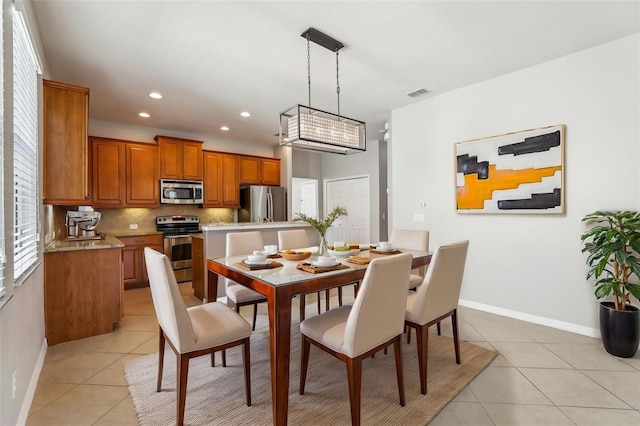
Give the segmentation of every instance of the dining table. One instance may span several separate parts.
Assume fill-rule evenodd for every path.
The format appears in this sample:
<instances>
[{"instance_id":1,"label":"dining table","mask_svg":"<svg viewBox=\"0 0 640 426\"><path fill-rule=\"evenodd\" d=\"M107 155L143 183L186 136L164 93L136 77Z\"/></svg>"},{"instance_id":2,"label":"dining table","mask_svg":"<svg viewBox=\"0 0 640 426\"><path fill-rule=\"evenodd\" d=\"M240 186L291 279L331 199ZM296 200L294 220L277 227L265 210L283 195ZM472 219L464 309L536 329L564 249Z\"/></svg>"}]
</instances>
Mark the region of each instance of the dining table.
<instances>
[{"instance_id":1,"label":"dining table","mask_svg":"<svg viewBox=\"0 0 640 426\"><path fill-rule=\"evenodd\" d=\"M217 284L219 275L225 277L254 290L266 297L268 310L270 343L270 362L273 424L279 426L287 425L289 385L292 312L292 300L294 296L338 287L363 280L368 264L349 263L347 258L337 258L340 263L349 267L318 273L314 273L299 269L298 264L313 262L318 256L314 255L307 259L295 261L278 258L272 260L282 265L274 268L249 270L241 262L247 259L246 255L207 259L208 281L205 294L206 300L213 302L217 300ZM413 254L412 269L427 265L431 259L432 252L398 248L396 252L407 252ZM385 255L381 253L375 254L370 250L363 250L358 257L372 257ZM398 291L407 291L406 287L402 288L402 283L398 283ZM300 306L301 311L306 307Z\"/></svg>"}]
</instances>

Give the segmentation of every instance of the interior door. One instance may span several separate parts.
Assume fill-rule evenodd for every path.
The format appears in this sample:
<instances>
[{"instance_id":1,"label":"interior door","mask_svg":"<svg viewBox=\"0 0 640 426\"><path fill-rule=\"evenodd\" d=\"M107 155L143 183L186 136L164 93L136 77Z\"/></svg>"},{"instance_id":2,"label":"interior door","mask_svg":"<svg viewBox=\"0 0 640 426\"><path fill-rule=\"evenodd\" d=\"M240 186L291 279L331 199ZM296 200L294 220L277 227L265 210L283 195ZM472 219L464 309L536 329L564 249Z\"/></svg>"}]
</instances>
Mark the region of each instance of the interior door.
<instances>
[{"instance_id":1,"label":"interior door","mask_svg":"<svg viewBox=\"0 0 640 426\"><path fill-rule=\"evenodd\" d=\"M369 176L360 176L362 177L344 178L325 181L325 210L324 217L337 206L341 206L347 209L348 215L338 218L328 232L327 238L330 245L335 241L343 241L346 243L370 243L370 203L369 180Z\"/></svg>"}]
</instances>

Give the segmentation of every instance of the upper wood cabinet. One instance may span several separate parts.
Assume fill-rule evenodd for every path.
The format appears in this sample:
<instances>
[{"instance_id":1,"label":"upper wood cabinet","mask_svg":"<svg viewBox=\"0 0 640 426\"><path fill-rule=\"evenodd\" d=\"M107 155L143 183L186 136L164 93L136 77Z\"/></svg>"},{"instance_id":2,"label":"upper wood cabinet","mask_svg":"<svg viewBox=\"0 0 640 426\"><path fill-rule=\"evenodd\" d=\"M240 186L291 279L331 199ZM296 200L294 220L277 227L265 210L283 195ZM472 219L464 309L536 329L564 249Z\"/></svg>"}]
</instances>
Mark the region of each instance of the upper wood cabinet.
<instances>
[{"instance_id":1,"label":"upper wood cabinet","mask_svg":"<svg viewBox=\"0 0 640 426\"><path fill-rule=\"evenodd\" d=\"M43 194L45 204L73 205L84 204L90 199L88 179L88 120L89 92L88 88L66 84L48 80L43 80L43 108L44 140L43 157L44 161Z\"/></svg>"},{"instance_id":2,"label":"upper wood cabinet","mask_svg":"<svg viewBox=\"0 0 640 426\"><path fill-rule=\"evenodd\" d=\"M239 164L237 155L225 153L203 150L204 174L204 192L203 207L215 207L236 208L240 208L239 195Z\"/></svg>"},{"instance_id":3,"label":"upper wood cabinet","mask_svg":"<svg viewBox=\"0 0 640 426\"><path fill-rule=\"evenodd\" d=\"M240 175L240 183L243 184L269 185L278 186L280 185L280 159L240 155L238 156Z\"/></svg>"},{"instance_id":4,"label":"upper wood cabinet","mask_svg":"<svg viewBox=\"0 0 640 426\"><path fill-rule=\"evenodd\" d=\"M159 183L157 163L158 150L156 144L141 143L104 138L92 137L91 141L92 161L91 166L93 195L92 206L105 208L112 207L116 208L123 207L159 207Z\"/></svg>"},{"instance_id":5,"label":"upper wood cabinet","mask_svg":"<svg viewBox=\"0 0 640 426\"><path fill-rule=\"evenodd\" d=\"M159 150L160 179L169 179L203 180L203 168L202 141L196 141L157 135L154 139L158 142Z\"/></svg>"}]
</instances>

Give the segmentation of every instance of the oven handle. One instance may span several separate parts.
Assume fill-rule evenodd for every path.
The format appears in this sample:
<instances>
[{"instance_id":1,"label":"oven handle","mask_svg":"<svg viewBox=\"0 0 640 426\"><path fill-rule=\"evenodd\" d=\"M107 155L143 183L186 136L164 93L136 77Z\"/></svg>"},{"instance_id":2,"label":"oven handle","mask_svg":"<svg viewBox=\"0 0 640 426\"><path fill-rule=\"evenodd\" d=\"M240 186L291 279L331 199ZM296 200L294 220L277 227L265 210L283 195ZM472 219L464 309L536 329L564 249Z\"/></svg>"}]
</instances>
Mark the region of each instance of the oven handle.
<instances>
[{"instance_id":1,"label":"oven handle","mask_svg":"<svg viewBox=\"0 0 640 426\"><path fill-rule=\"evenodd\" d=\"M170 235L164 236L164 238L169 239L187 238L191 236L188 234L184 234L186 235Z\"/></svg>"}]
</instances>

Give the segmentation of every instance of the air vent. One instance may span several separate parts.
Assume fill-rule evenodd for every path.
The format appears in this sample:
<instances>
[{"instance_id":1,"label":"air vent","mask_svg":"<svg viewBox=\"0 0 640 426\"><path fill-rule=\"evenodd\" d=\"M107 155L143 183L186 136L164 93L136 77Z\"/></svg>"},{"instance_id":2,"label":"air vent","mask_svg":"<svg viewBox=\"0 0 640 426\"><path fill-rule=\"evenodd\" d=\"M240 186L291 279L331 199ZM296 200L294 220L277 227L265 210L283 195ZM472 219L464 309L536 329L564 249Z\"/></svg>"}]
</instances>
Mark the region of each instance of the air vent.
<instances>
[{"instance_id":1,"label":"air vent","mask_svg":"<svg viewBox=\"0 0 640 426\"><path fill-rule=\"evenodd\" d=\"M409 93L407 93L407 96L414 97L414 98L420 96L430 93L432 92L428 89L422 88L419 89Z\"/></svg>"}]
</instances>

